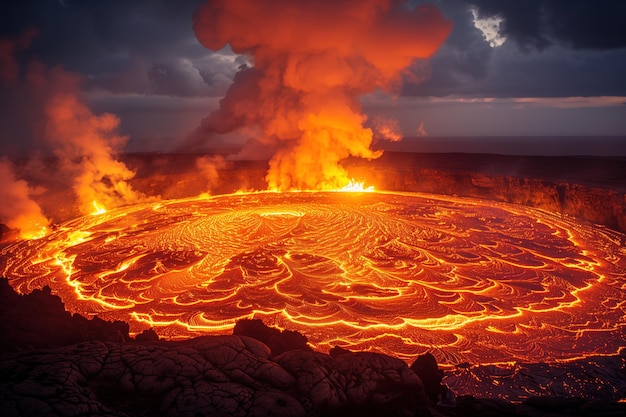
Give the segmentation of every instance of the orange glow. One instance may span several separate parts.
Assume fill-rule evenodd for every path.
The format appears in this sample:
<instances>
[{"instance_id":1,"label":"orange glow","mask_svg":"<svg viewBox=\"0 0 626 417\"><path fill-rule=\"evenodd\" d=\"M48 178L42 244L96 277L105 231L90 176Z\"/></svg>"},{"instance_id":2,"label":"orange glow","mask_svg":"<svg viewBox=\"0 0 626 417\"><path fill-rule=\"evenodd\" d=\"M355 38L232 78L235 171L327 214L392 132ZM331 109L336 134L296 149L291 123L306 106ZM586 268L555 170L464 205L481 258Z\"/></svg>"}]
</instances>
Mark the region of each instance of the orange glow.
<instances>
[{"instance_id":1,"label":"orange glow","mask_svg":"<svg viewBox=\"0 0 626 417\"><path fill-rule=\"evenodd\" d=\"M92 203L93 207L93 211L89 214L96 215L102 214L106 213L107 210L96 201L94 200Z\"/></svg>"},{"instance_id":2,"label":"orange glow","mask_svg":"<svg viewBox=\"0 0 626 417\"><path fill-rule=\"evenodd\" d=\"M347 192L372 192L375 190L374 186L367 186L366 187L365 182L361 182L355 181L352 178L349 183L345 186L339 189L338 191Z\"/></svg>"},{"instance_id":3,"label":"orange glow","mask_svg":"<svg viewBox=\"0 0 626 417\"><path fill-rule=\"evenodd\" d=\"M15 176L12 166L7 160L1 159L0 164L0 222L4 223L10 228L18 230L22 239L36 239L45 236L48 232L48 228L50 221L44 216L40 207L31 197L32 191L25 180L18 180Z\"/></svg>"},{"instance_id":4,"label":"orange glow","mask_svg":"<svg viewBox=\"0 0 626 417\"><path fill-rule=\"evenodd\" d=\"M47 284L61 297L70 311L129 322L134 333L152 326L162 337L175 338L230 332L239 318L260 318L273 327L301 331L315 348L325 351L335 345L354 350L374 350L409 360L429 350L450 362L491 363L558 360L617 352L626 328L623 309L626 296L624 235L530 208L468 199L417 194L371 192L352 195L335 192L258 192L140 204L111 210L97 216L87 216L65 223L42 240L13 243L0 251L0 271L22 294Z\"/></svg>"}]
</instances>

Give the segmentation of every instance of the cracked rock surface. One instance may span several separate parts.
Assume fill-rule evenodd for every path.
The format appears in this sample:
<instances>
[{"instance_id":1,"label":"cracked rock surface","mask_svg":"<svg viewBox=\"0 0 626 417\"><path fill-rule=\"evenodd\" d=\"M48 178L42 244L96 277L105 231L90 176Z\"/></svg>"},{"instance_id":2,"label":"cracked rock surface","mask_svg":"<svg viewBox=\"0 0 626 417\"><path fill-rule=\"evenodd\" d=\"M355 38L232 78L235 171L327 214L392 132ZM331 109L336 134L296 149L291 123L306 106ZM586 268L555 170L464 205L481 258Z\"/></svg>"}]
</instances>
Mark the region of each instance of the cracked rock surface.
<instances>
[{"instance_id":1,"label":"cracked rock surface","mask_svg":"<svg viewBox=\"0 0 626 417\"><path fill-rule=\"evenodd\" d=\"M265 344L245 336L208 336L180 342L119 343L91 341L65 347L6 353L0 356L0 408L3 416L191 416L284 416L349 415L356 411L385 410L385 415L414 415L425 398L421 380L401 361L381 354L367 353L331 356L311 351L288 351L274 358Z\"/></svg>"}]
</instances>

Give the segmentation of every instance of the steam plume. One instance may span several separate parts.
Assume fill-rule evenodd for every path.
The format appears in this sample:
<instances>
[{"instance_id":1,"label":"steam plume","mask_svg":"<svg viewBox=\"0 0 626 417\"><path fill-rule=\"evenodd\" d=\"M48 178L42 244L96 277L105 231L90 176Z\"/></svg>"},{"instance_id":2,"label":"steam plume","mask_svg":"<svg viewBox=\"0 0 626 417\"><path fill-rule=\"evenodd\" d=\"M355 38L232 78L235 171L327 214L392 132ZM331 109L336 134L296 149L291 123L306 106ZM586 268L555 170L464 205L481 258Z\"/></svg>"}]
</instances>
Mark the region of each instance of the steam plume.
<instances>
[{"instance_id":1,"label":"steam plume","mask_svg":"<svg viewBox=\"0 0 626 417\"><path fill-rule=\"evenodd\" d=\"M400 87L401 76L415 58L426 58L432 55L449 34L452 25L433 5L425 5L409 10L404 2L393 0L349 0L327 1L291 0L213 0L199 7L194 16L194 29L197 37L208 49L217 50L229 44L234 52L252 56L254 68L242 67L221 103L220 109L205 118L195 134L195 139L201 141L215 133L226 133L241 127L258 126L262 130L261 142L275 149L266 178L270 189L325 189L342 187L350 181L340 162L351 155L373 160L382 152L371 150L373 130L363 127L367 117L362 114L358 96L379 89L390 92Z\"/></svg>"}]
</instances>

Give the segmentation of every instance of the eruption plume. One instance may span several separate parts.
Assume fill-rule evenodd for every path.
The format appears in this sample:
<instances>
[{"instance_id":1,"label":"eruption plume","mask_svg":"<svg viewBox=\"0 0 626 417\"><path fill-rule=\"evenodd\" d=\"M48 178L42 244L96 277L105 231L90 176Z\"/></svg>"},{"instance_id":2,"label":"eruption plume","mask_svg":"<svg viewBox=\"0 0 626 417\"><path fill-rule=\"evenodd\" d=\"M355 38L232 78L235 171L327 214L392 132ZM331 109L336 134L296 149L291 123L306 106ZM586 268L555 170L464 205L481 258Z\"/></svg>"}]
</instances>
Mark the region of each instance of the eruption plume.
<instances>
[{"instance_id":1,"label":"eruption plume","mask_svg":"<svg viewBox=\"0 0 626 417\"><path fill-rule=\"evenodd\" d=\"M359 96L379 89L389 92L399 89L402 75L416 58L429 58L451 32L452 25L435 6L424 4L410 11L404 2L392 0L293 1L287 0L216 0L201 5L194 15L194 30L201 43L209 49L218 50L229 44L234 52L251 56L255 67L243 66L237 74L219 109L204 119L194 135L194 141L201 142L213 133L227 133L243 127L258 126L261 131L260 142L275 149L266 179L270 189L331 189L344 187L350 180L340 162L350 156L372 159L379 157L382 152L371 149L373 131L363 126L367 118L361 111Z\"/></svg>"}]
</instances>

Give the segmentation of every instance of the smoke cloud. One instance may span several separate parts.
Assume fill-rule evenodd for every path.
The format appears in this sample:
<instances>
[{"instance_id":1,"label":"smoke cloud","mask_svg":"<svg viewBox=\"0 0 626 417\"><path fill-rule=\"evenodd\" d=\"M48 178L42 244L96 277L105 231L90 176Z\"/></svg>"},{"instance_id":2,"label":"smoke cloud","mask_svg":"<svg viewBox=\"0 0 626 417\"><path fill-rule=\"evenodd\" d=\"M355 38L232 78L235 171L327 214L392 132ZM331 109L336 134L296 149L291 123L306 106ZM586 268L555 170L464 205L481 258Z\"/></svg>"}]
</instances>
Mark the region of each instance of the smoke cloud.
<instances>
[{"instance_id":1,"label":"smoke cloud","mask_svg":"<svg viewBox=\"0 0 626 417\"><path fill-rule=\"evenodd\" d=\"M373 131L363 126L367 118L361 111L359 96L379 89L388 92L399 91L402 77L415 59L430 57L450 33L452 25L435 6L424 4L410 11L404 2L393 0L341 0L337 1L279 0L213 0L199 7L193 19L195 33L200 42L209 49L218 50L229 44L235 53L251 55L254 67L242 66L217 111L205 118L193 136L193 145L201 144L216 133L227 133L243 127L258 126L262 133L258 140L274 150L266 180L270 189L334 189L344 187L350 180L340 162L350 156L372 159L381 156L381 151L372 150Z\"/></svg>"},{"instance_id":2,"label":"smoke cloud","mask_svg":"<svg viewBox=\"0 0 626 417\"><path fill-rule=\"evenodd\" d=\"M421 121L416 131L416 135L420 137L425 137L429 136L428 133L425 128L425 122L423 121Z\"/></svg>"},{"instance_id":3,"label":"smoke cloud","mask_svg":"<svg viewBox=\"0 0 626 417\"><path fill-rule=\"evenodd\" d=\"M387 140L393 142L399 142L402 138L402 131L397 120L393 119L385 118L381 116L375 116L372 121L372 127L377 136L381 137L382 139Z\"/></svg>"},{"instance_id":4,"label":"smoke cloud","mask_svg":"<svg viewBox=\"0 0 626 417\"><path fill-rule=\"evenodd\" d=\"M208 155L196 159L196 166L201 176L206 179L207 184L207 188L209 191L215 186L219 183L219 171L228 167L228 163L223 156L219 155Z\"/></svg>"},{"instance_id":5,"label":"smoke cloud","mask_svg":"<svg viewBox=\"0 0 626 417\"><path fill-rule=\"evenodd\" d=\"M29 173L41 177L55 178L55 184L70 185L74 191L78 211L84 214L92 213L100 209L107 209L139 201L142 197L130 187L128 182L135 174L115 157L125 145L127 138L118 134L119 118L110 114L94 115L81 99L82 78L59 67L49 68L37 61L22 62L17 57L20 52L26 49L35 35L36 31L29 31L17 39L0 39L0 92L14 104L3 109L2 120L9 126L18 125L20 129L9 129L16 137L7 138L7 143L23 142L32 154L54 154L59 161L58 170L53 173ZM2 221L10 227L19 229L23 235L33 235L34 230L41 230L49 223L32 197L32 191L25 180L17 178L10 164L5 161L2 166Z\"/></svg>"},{"instance_id":6,"label":"smoke cloud","mask_svg":"<svg viewBox=\"0 0 626 417\"><path fill-rule=\"evenodd\" d=\"M115 159L115 155L125 145L127 138L118 134L119 119L111 114L94 115L85 104L81 102L76 94L69 92L55 95L46 104L45 111L47 122L45 131L46 139L50 141L65 173L73 177L73 189L77 197L80 212L87 214L103 209L109 209L139 201L142 197L132 189L128 181L134 177L135 173L126 167L125 164Z\"/></svg>"}]
</instances>

